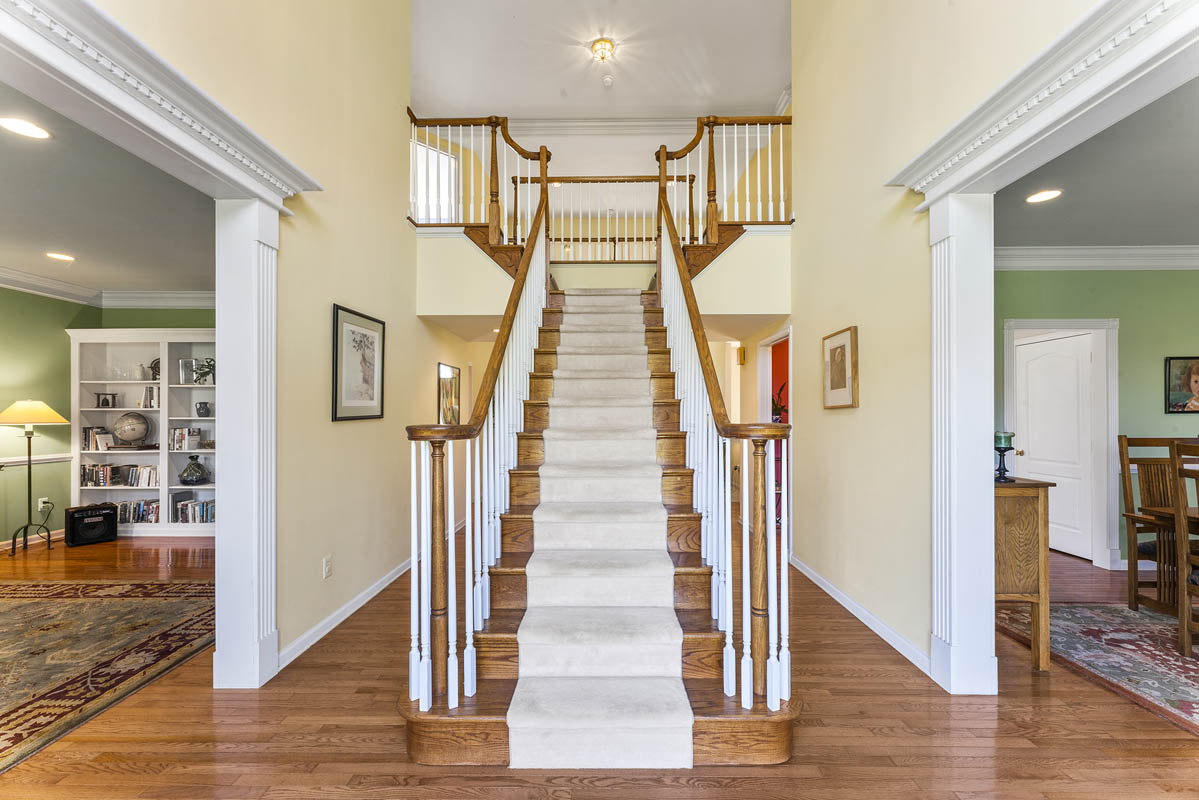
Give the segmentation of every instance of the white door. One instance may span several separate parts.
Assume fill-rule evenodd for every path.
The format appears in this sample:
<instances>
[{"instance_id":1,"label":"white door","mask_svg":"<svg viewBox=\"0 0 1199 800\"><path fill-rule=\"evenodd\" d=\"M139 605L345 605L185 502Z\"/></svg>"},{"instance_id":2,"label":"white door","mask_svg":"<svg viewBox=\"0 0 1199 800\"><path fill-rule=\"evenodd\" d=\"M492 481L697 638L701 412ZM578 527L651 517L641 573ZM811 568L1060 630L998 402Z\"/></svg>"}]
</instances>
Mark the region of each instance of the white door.
<instances>
[{"instance_id":1,"label":"white door","mask_svg":"<svg viewBox=\"0 0 1199 800\"><path fill-rule=\"evenodd\" d=\"M1050 548L1092 559L1092 493L1094 485L1092 449L1093 396L1091 375L1093 334L1062 332L1057 338L1035 337L1029 341L1016 341L1015 378L1016 409L1014 446L1025 454L1012 460L1016 476L1055 482L1056 486L1050 490Z\"/></svg>"}]
</instances>

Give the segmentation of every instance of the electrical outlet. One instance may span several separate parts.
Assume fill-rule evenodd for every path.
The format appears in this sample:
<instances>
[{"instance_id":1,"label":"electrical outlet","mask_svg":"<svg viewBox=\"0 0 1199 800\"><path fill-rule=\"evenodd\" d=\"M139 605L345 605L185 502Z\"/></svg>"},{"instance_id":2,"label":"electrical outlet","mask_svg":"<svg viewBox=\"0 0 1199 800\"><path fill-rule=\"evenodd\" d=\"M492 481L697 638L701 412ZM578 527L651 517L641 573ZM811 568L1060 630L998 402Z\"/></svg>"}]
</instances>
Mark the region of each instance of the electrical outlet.
<instances>
[{"instance_id":1,"label":"electrical outlet","mask_svg":"<svg viewBox=\"0 0 1199 800\"><path fill-rule=\"evenodd\" d=\"M42 512L50 503L50 498L46 497L42 497L38 499L37 511Z\"/></svg>"},{"instance_id":2,"label":"electrical outlet","mask_svg":"<svg viewBox=\"0 0 1199 800\"><path fill-rule=\"evenodd\" d=\"M331 555L326 555L322 560L322 581L331 578L333 571L333 563Z\"/></svg>"}]
</instances>

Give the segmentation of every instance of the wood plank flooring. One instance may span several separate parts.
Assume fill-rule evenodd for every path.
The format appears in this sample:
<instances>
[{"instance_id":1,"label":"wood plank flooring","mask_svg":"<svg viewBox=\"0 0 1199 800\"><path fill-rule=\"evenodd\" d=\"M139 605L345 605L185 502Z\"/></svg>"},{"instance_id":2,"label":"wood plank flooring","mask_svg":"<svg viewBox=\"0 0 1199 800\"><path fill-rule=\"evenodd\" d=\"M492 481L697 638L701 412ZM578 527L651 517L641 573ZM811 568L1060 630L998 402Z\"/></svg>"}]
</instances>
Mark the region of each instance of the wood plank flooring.
<instances>
[{"instance_id":1,"label":"wood plank flooring","mask_svg":"<svg viewBox=\"0 0 1199 800\"><path fill-rule=\"evenodd\" d=\"M213 537L124 537L116 541L69 548L60 540L54 540L52 549L47 549L44 541L30 542L28 550L17 549L15 556L9 557L7 549L0 556L0 581L17 580L58 580L211 581L214 575L215 557Z\"/></svg>"},{"instance_id":2,"label":"wood plank flooring","mask_svg":"<svg viewBox=\"0 0 1199 800\"><path fill-rule=\"evenodd\" d=\"M405 689L408 640L408 576L402 577L258 692L211 690L211 652L201 655L86 724L0 778L0 797L28 800L155 798L262 798L282 800L321 798L473 798L569 800L830 798L963 800L974 798L1078 800L1199 796L1199 740L1097 685L1059 668L1042 677L1030 672L1027 648L999 635L1000 697L950 697L797 572L793 572L792 635L795 693L803 702L790 763L769 767L705 767L690 771L564 772L511 771L492 767L425 767L406 761L403 723L395 704ZM1063 588L1103 585L1088 563L1062 556L1051 561L1053 579ZM1116 585L1122 587L1123 573L1109 573Z\"/></svg>"}]
</instances>

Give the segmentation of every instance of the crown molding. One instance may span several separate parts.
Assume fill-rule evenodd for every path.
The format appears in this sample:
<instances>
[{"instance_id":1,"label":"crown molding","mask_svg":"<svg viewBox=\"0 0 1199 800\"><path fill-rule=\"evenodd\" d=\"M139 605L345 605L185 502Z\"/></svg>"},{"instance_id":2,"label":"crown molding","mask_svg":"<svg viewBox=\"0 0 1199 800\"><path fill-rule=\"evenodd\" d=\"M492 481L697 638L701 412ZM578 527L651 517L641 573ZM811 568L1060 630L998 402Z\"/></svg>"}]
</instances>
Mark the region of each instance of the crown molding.
<instances>
[{"instance_id":1,"label":"crown molding","mask_svg":"<svg viewBox=\"0 0 1199 800\"><path fill-rule=\"evenodd\" d=\"M68 282L23 272L0 266L0 287L86 305L100 306L101 291Z\"/></svg>"},{"instance_id":2,"label":"crown molding","mask_svg":"<svg viewBox=\"0 0 1199 800\"><path fill-rule=\"evenodd\" d=\"M1199 0L1102 0L1082 19L924 151L888 180L887 185L906 187L925 194L926 202L917 210L923 210L937 197L962 188L985 168L996 166L1009 153L997 145L1017 134L1015 148L1024 144L1019 133L1030 140L1052 124L1063 125L1071 114L1082 114L1091 92L1116 91L1131 72L1151 70L1196 40L1196 25L1188 12L1199 6ZM1156 48L1160 61L1152 64L1137 58L1137 46L1167 29L1176 39L1176 48ZM1056 109L1068 95L1079 95L1077 108L1067 102L1064 109ZM1121 70L1107 69L1119 60ZM1188 18L1175 27L1174 23L1186 14Z\"/></svg>"},{"instance_id":3,"label":"crown molding","mask_svg":"<svg viewBox=\"0 0 1199 800\"><path fill-rule=\"evenodd\" d=\"M694 136L697 124L695 117L667 119L637 118L611 119L602 118L586 119L541 119L511 120L509 127L514 137L581 135L627 136L654 135L665 137Z\"/></svg>"},{"instance_id":4,"label":"crown molding","mask_svg":"<svg viewBox=\"0 0 1199 800\"><path fill-rule=\"evenodd\" d=\"M37 44L39 39L52 45L93 76L101 78L108 100L119 94L151 110L161 121L199 145L213 160L222 163L226 179L229 172L238 173L242 186L257 187L261 196L281 209L281 200L301 191L321 190L319 184L190 81L138 41L110 17L90 3L73 0L0 0L0 17L7 17L38 37L32 40L10 24L0 24L0 46L68 85L80 81L78 70L65 81L65 65Z\"/></svg>"},{"instance_id":5,"label":"crown molding","mask_svg":"<svg viewBox=\"0 0 1199 800\"><path fill-rule=\"evenodd\" d=\"M215 309L215 292L211 291L102 291L99 305L103 308L143 308L166 309Z\"/></svg>"},{"instance_id":6,"label":"crown molding","mask_svg":"<svg viewBox=\"0 0 1199 800\"><path fill-rule=\"evenodd\" d=\"M1075 318L1067 319L1057 318L1053 319L1035 318L1019 318L1017 319L1005 319L1003 327L1005 331L1026 330L1054 330L1059 329L1076 330L1119 330L1119 318L1081 319Z\"/></svg>"},{"instance_id":7,"label":"crown molding","mask_svg":"<svg viewBox=\"0 0 1199 800\"><path fill-rule=\"evenodd\" d=\"M1199 245L1180 246L1109 246L995 247L995 269L999 271L1070 270L1199 270Z\"/></svg>"},{"instance_id":8,"label":"crown molding","mask_svg":"<svg viewBox=\"0 0 1199 800\"><path fill-rule=\"evenodd\" d=\"M780 116L784 114L788 106L792 105L791 84L788 84L782 91L775 105L775 115Z\"/></svg>"}]
</instances>

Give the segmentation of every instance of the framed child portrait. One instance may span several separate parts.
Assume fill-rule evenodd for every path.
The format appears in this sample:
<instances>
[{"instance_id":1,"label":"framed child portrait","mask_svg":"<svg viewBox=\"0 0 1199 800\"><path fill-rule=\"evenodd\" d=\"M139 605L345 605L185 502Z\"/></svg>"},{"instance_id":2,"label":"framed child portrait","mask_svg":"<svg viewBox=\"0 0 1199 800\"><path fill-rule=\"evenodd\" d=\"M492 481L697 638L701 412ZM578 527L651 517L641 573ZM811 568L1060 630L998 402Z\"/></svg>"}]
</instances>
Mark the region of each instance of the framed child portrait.
<instances>
[{"instance_id":1,"label":"framed child portrait","mask_svg":"<svg viewBox=\"0 0 1199 800\"><path fill-rule=\"evenodd\" d=\"M1165 413L1199 413L1199 356L1191 357L1165 357Z\"/></svg>"},{"instance_id":2,"label":"framed child portrait","mask_svg":"<svg viewBox=\"0 0 1199 800\"><path fill-rule=\"evenodd\" d=\"M858 351L857 326L852 326L823 337L822 343L823 363L823 405L824 409L857 408L859 404Z\"/></svg>"}]
</instances>

